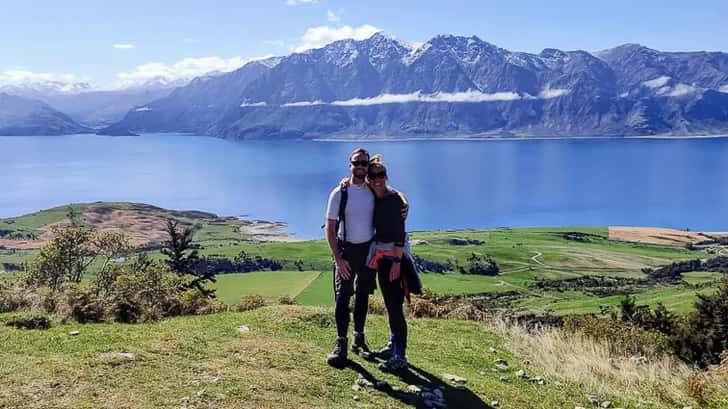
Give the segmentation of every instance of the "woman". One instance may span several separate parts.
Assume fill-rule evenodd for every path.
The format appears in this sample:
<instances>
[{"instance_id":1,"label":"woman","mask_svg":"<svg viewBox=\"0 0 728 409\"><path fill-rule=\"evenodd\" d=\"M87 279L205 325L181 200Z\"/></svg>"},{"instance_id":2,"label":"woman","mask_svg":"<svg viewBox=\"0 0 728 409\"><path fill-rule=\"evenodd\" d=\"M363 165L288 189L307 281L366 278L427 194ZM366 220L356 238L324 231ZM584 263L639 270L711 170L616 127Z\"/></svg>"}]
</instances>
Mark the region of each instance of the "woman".
<instances>
[{"instance_id":1,"label":"woman","mask_svg":"<svg viewBox=\"0 0 728 409\"><path fill-rule=\"evenodd\" d=\"M367 265L378 272L378 279L388 314L391 350L387 347L383 350L392 355L378 367L384 372L394 372L407 369L406 351L407 343L407 326L403 310L403 302L409 292L418 293L421 286L409 257L405 250L406 241L405 222L401 214L403 203L400 193L388 186L387 170L378 154L370 160L367 177L367 182L375 195L374 223L375 233Z\"/></svg>"}]
</instances>

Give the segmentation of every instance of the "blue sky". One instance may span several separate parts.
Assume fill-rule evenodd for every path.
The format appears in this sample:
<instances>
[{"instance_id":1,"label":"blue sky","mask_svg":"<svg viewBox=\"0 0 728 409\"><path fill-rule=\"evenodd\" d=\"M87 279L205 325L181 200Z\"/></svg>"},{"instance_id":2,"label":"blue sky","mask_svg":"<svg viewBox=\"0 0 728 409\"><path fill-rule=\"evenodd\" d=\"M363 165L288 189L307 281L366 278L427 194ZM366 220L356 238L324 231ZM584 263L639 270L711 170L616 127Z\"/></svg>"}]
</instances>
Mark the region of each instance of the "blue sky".
<instances>
[{"instance_id":1,"label":"blue sky","mask_svg":"<svg viewBox=\"0 0 728 409\"><path fill-rule=\"evenodd\" d=\"M548 1L428 0L412 1L382 0L350 1L325 0L207 1L108 1L90 0L8 2L0 4L0 84L21 80L50 79L68 81L86 81L103 86L143 80L161 72L170 78L189 76L207 70L230 70L251 58L287 54L293 50L317 46L341 37L363 37L378 29L412 42L423 42L438 34L476 35L487 41L511 50L538 52L544 48L598 50L632 42L663 50L709 50L728 51L728 1L664 1L642 0L583 1L561 0Z\"/></svg>"}]
</instances>

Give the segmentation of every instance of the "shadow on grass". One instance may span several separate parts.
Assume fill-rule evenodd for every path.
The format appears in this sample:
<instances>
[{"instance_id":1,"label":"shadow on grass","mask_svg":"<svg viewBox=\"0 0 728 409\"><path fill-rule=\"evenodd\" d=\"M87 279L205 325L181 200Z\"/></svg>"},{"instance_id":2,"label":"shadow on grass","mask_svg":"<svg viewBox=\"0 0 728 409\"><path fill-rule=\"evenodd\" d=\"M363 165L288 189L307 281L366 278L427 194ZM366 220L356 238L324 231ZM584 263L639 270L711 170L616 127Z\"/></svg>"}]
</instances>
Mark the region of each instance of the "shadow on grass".
<instances>
[{"instance_id":1,"label":"shadow on grass","mask_svg":"<svg viewBox=\"0 0 728 409\"><path fill-rule=\"evenodd\" d=\"M396 374L401 380L409 385L414 385L423 386L433 390L437 388L442 389L447 407L452 408L475 409L494 409L493 407L486 404L473 392L463 386L455 387L445 382L441 379L421 369L410 364L409 370ZM423 400L418 394L406 391L393 390L391 386L387 384L385 387L371 389L382 392L395 399L411 407L421 409L428 409ZM379 380L365 368L353 361L349 361L347 367L359 373L363 378L376 385Z\"/></svg>"}]
</instances>

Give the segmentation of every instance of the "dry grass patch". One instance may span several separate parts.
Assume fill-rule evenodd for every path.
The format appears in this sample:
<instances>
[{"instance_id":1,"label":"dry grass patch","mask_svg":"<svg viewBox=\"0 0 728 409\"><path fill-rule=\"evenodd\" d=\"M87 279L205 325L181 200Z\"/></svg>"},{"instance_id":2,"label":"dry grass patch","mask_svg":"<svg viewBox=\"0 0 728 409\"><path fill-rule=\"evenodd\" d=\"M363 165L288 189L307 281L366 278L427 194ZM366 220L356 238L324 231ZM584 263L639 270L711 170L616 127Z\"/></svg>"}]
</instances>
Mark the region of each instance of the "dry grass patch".
<instances>
[{"instance_id":1,"label":"dry grass patch","mask_svg":"<svg viewBox=\"0 0 728 409\"><path fill-rule=\"evenodd\" d=\"M643 357L619 355L613 352L615 348L607 342L599 342L585 336L556 329L546 329L528 330L521 326L497 320L487 325L505 335L508 339L507 345L514 351L529 357L535 365L543 369L548 376L583 388L598 396L600 400L618 400L632 403L638 406L663 407L696 405L698 403L689 387L699 372L670 356L665 355L649 359Z\"/></svg>"},{"instance_id":2,"label":"dry grass patch","mask_svg":"<svg viewBox=\"0 0 728 409\"><path fill-rule=\"evenodd\" d=\"M692 232L665 228L647 227L621 226L610 226L608 229L608 236L610 240L618 240L632 242L647 243L665 245L684 246L688 244L695 244L712 238L700 232Z\"/></svg>"}]
</instances>

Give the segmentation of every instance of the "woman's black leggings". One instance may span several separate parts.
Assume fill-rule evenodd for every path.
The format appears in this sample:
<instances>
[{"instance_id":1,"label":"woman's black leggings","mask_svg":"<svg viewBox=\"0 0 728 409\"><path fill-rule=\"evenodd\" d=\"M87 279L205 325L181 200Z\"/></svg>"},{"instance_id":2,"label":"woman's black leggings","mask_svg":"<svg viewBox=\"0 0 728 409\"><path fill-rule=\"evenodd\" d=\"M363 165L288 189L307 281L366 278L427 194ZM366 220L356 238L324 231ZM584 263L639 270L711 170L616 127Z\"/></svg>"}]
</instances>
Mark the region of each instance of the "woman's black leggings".
<instances>
[{"instance_id":1,"label":"woman's black leggings","mask_svg":"<svg viewBox=\"0 0 728 409\"><path fill-rule=\"evenodd\" d=\"M378 276L379 284L388 314L388 318L392 339L396 354L404 356L407 343L407 326L403 310L404 294L401 277L391 283L389 277L392 261L387 259L382 259L379 263Z\"/></svg>"}]
</instances>

